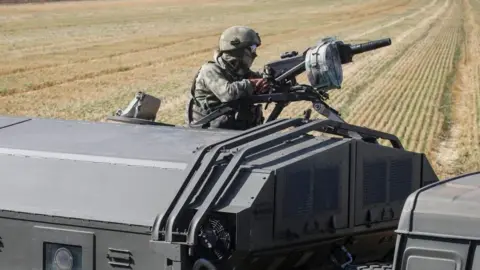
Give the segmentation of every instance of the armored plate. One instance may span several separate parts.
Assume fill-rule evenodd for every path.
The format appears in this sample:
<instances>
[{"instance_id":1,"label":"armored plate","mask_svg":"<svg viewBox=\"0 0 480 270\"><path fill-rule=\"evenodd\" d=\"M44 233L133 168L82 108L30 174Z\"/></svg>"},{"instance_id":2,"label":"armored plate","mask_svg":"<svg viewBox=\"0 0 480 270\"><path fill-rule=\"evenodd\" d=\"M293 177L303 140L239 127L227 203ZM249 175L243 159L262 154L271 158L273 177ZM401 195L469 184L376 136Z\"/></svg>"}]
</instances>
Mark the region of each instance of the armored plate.
<instances>
[{"instance_id":1,"label":"armored plate","mask_svg":"<svg viewBox=\"0 0 480 270\"><path fill-rule=\"evenodd\" d=\"M418 235L433 235L463 239L480 239L480 232L477 230L480 225L480 172L445 180L428 186L410 195L405 204L398 230L399 233L412 233Z\"/></svg>"},{"instance_id":2,"label":"armored plate","mask_svg":"<svg viewBox=\"0 0 480 270\"><path fill-rule=\"evenodd\" d=\"M431 270L453 270L480 269L480 243L480 233L478 229L480 222L480 172L465 175L431 184L410 195L406 201L397 232L398 233L394 263L394 270L414 270L418 269Z\"/></svg>"},{"instance_id":3,"label":"armored plate","mask_svg":"<svg viewBox=\"0 0 480 270\"><path fill-rule=\"evenodd\" d=\"M195 130L178 127L146 126L66 120L36 119L0 117L0 162L2 169L0 173L0 205L3 215L22 213L40 218L44 215L151 227L157 214L165 209L182 183L184 171L194 156L194 152L197 148L232 136L233 132L221 131Z\"/></svg>"},{"instance_id":4,"label":"armored plate","mask_svg":"<svg viewBox=\"0 0 480 270\"><path fill-rule=\"evenodd\" d=\"M16 119L2 118L5 127L0 128L0 161L1 165L0 221L0 269L21 265L21 269L40 269L52 261L52 251L65 247L74 252L80 247L76 261L87 267L101 270L123 266L135 269L163 269L183 269L186 254L180 245L191 243L196 253L209 260L219 256L229 256L229 260L245 262L239 269L274 269L278 266L319 265L333 241L340 243L355 235L349 250L363 261L383 258L394 246L393 237L403 202L410 192L436 179L428 174L431 168L423 155L405 151L398 142L389 147L357 139L307 135L312 131L326 131L338 134L351 129L396 140L386 134L329 120L281 119L243 132L189 129L185 128L45 119ZM203 228L209 225L225 235L218 239L226 246L234 239L234 251L217 250L217 243L210 248L195 242L208 236ZM27 255L33 259L19 261L15 255L25 250L31 250Z\"/></svg>"}]
</instances>

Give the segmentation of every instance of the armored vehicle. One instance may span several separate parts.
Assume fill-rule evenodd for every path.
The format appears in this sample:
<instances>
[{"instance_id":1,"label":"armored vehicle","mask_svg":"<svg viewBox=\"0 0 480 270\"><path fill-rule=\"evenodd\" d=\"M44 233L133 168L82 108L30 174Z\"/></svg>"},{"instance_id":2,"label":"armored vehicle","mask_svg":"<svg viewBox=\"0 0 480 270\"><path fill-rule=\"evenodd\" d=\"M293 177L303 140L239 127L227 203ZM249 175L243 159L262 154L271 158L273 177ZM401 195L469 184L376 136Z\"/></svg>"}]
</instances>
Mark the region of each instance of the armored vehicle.
<instances>
[{"instance_id":1,"label":"armored vehicle","mask_svg":"<svg viewBox=\"0 0 480 270\"><path fill-rule=\"evenodd\" d=\"M437 182L422 188L412 193L406 200L397 231L396 250L394 265L397 270L429 269L455 270L480 269L480 258L479 254L480 236L478 229L480 202L480 171Z\"/></svg>"},{"instance_id":2,"label":"armored vehicle","mask_svg":"<svg viewBox=\"0 0 480 270\"><path fill-rule=\"evenodd\" d=\"M302 54L291 52L264 67L273 84L271 92L253 97L250 102L258 104L275 102L275 107L267 119L255 127L241 131L209 129L208 122L237 106L232 101L198 122L192 122L186 127L156 122L155 117L161 100L140 92L128 106L106 122L98 122L12 117L0 117L0 172L2 192L0 199L0 269L83 269L162 269L167 270L214 269L305 269L414 269L407 264L425 265L426 254L414 250L418 243L434 244L427 238L436 233L424 219L434 216L422 198L433 198L442 193L439 185L439 180L424 154L407 151L395 135L345 123L337 111L326 104L329 90L341 88L343 64L351 62L353 55L390 45L390 38L352 46L333 39L325 39ZM311 101L314 109L328 119L311 119L311 111L307 110L304 118L277 119L284 107L294 101ZM297 84L295 77L306 70L310 85ZM452 252L464 250L461 244L452 247ZM449 237L447 228L443 226L444 237ZM473 243L466 246L471 255Z\"/></svg>"}]
</instances>

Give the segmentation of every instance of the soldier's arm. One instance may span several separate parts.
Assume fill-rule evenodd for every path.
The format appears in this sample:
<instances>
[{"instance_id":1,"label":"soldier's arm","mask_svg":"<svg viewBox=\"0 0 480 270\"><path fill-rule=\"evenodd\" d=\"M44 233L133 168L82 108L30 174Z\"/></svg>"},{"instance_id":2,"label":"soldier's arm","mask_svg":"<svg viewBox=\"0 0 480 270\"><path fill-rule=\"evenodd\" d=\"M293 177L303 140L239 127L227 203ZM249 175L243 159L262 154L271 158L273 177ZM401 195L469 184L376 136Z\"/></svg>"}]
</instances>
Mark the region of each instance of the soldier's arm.
<instances>
[{"instance_id":1,"label":"soldier's arm","mask_svg":"<svg viewBox=\"0 0 480 270\"><path fill-rule=\"evenodd\" d=\"M227 102L238 99L242 97L252 95L254 87L247 78L243 80L230 83L223 75L219 68L212 65L207 65L202 68L199 75L203 82L203 84L215 94L221 102Z\"/></svg>"}]
</instances>

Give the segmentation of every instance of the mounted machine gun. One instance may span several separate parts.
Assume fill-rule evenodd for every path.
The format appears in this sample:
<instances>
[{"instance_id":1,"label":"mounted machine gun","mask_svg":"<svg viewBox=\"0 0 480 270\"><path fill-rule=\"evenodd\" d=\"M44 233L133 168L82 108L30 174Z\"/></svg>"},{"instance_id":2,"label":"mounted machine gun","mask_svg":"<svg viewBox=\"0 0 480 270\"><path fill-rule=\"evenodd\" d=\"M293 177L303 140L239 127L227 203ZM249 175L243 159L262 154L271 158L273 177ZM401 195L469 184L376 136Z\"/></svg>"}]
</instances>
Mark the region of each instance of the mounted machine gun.
<instances>
[{"instance_id":1,"label":"mounted machine gun","mask_svg":"<svg viewBox=\"0 0 480 270\"><path fill-rule=\"evenodd\" d=\"M211 121L233 110L241 102L250 102L254 104L265 103L267 109L268 103L275 103L275 107L265 122L269 122L278 118L284 108L292 102L301 101L311 101L314 109L319 113L331 120L344 122L339 113L325 102L329 98L328 91L335 89L340 89L343 81L343 72L342 65L352 62L355 55L374 50L391 45L391 39L387 38L354 45L344 43L333 38L324 38L314 47L307 48L300 56L297 51L287 52L281 55L281 59L267 64L264 68L264 77L269 81L271 86L268 93L261 94L248 97L248 100L243 99L225 103L213 112L196 122L190 122L190 127L207 127ZM304 72L307 72L307 77L311 85L297 83L297 76Z\"/></svg>"}]
</instances>

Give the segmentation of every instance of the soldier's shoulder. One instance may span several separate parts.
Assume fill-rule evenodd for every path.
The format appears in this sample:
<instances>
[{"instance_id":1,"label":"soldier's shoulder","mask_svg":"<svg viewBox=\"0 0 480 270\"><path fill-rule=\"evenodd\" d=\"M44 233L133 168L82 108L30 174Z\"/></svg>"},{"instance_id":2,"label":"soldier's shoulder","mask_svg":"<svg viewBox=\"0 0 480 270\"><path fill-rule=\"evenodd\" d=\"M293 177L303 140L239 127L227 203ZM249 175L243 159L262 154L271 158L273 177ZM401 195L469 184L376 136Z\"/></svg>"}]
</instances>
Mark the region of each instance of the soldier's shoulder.
<instances>
[{"instance_id":1,"label":"soldier's shoulder","mask_svg":"<svg viewBox=\"0 0 480 270\"><path fill-rule=\"evenodd\" d=\"M220 69L220 67L213 61L209 61L205 62L202 66L201 69Z\"/></svg>"},{"instance_id":2,"label":"soldier's shoulder","mask_svg":"<svg viewBox=\"0 0 480 270\"><path fill-rule=\"evenodd\" d=\"M210 61L203 64L200 69L200 74L203 75L209 74L211 75L213 73L217 74L221 73L221 69L215 62L211 61Z\"/></svg>"}]
</instances>

